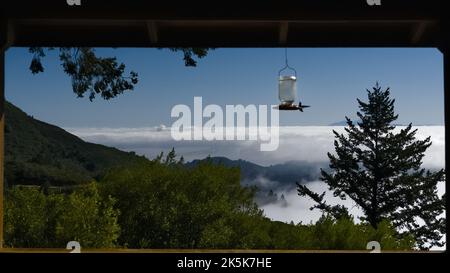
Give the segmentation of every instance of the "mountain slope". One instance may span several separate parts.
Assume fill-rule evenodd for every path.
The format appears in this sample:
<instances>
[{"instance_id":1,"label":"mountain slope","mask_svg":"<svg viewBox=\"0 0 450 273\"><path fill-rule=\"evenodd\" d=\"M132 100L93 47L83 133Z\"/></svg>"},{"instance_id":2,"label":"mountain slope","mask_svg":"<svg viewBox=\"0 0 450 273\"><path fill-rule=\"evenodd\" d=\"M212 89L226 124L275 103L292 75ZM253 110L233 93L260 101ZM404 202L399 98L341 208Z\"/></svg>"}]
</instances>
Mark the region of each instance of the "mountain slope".
<instances>
[{"instance_id":1,"label":"mountain slope","mask_svg":"<svg viewBox=\"0 0 450 273\"><path fill-rule=\"evenodd\" d=\"M41 185L45 184L59 186L74 185L87 182L103 174L111 167L122 166L145 160L145 158L137 156L133 153L129 153L105 146L96 144L88 143L58 127L35 119L29 116L17 107L5 101L5 178L8 185L20 184Z\"/></svg>"},{"instance_id":2,"label":"mountain slope","mask_svg":"<svg viewBox=\"0 0 450 273\"><path fill-rule=\"evenodd\" d=\"M288 190L296 187L295 182L305 183L309 181L313 181L318 179L320 174L320 168L328 168L325 162L323 163L312 163L301 161L290 161L282 164L278 164L265 167L251 162L240 159L238 160L232 160L225 157L211 157L199 160L194 160L185 164L188 166L194 166L205 160L209 160L217 164L222 164L229 167L239 167L241 174L241 184L248 186L256 186L261 190L265 191L274 190Z\"/></svg>"}]
</instances>

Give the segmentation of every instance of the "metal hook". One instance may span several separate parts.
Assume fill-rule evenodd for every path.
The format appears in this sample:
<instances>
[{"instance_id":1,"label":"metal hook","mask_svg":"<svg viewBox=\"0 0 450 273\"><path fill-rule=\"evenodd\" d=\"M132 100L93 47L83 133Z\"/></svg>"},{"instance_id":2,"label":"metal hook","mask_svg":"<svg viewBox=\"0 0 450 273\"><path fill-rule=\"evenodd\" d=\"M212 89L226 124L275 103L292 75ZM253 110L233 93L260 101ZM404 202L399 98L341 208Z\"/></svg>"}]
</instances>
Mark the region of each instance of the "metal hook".
<instances>
[{"instance_id":1,"label":"metal hook","mask_svg":"<svg viewBox=\"0 0 450 273\"><path fill-rule=\"evenodd\" d=\"M287 69L289 69L293 71L294 71L295 76L297 79L297 74L296 70L288 65L288 61L287 48L285 48L285 66L278 72L279 76L281 76L281 72Z\"/></svg>"}]
</instances>

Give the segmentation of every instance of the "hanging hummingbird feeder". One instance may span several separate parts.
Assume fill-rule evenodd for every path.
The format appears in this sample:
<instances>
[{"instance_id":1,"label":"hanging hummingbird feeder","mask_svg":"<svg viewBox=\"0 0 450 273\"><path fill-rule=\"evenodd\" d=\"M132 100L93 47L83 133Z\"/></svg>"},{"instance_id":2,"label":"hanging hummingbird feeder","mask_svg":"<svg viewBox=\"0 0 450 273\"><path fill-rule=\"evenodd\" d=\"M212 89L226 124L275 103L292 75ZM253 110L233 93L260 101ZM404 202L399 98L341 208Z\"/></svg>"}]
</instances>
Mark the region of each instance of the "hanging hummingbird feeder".
<instances>
[{"instance_id":1,"label":"hanging hummingbird feeder","mask_svg":"<svg viewBox=\"0 0 450 273\"><path fill-rule=\"evenodd\" d=\"M287 53L287 47L285 50L285 66L280 70L278 74L279 77L278 82L278 95L280 103L277 109L282 110L298 110L302 112L304 108L310 107L311 106L304 105L300 102L296 105L297 95L297 73L295 69L289 66L288 62ZM286 75L282 75L284 71L286 71L289 70L293 72Z\"/></svg>"}]
</instances>

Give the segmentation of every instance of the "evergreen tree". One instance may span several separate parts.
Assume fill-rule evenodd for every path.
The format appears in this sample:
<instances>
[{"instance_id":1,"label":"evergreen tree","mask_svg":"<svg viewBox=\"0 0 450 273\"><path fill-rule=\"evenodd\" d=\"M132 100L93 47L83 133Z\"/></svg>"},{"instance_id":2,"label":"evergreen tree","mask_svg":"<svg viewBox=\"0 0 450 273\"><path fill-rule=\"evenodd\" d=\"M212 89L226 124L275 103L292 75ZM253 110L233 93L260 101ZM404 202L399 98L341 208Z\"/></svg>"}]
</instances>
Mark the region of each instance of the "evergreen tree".
<instances>
[{"instance_id":1,"label":"evergreen tree","mask_svg":"<svg viewBox=\"0 0 450 273\"><path fill-rule=\"evenodd\" d=\"M167 155L164 163L167 165L172 165L176 163L176 155L174 147L173 147L169 153Z\"/></svg>"},{"instance_id":2,"label":"evergreen tree","mask_svg":"<svg viewBox=\"0 0 450 273\"><path fill-rule=\"evenodd\" d=\"M389 88L383 91L378 82L372 91L367 90L368 94L368 103L358 100L360 112L356 112L360 120L356 125L347 117L346 135L340 134L333 130L335 137L334 145L336 154L328 153L331 171L321 170L322 179L333 193L335 197L339 197L344 201L348 196L360 207L365 215L363 219L376 229L384 219L391 221L400 236L409 233L413 235L419 248L425 249L434 245L442 246L440 241L445 230L445 219L438 217L445 211L445 194L442 198L438 196L437 187L438 182L445 182L445 174L443 169L435 172L421 168L422 160L424 153L431 145L430 136L424 140L415 140L417 129L412 130L412 123L398 132L394 132L395 127L392 123L399 117L394 112L394 104L395 100L390 98ZM317 208L339 218L349 213L343 205L331 206L324 201L325 192L321 194L314 193L305 186L297 183L299 196L308 196L318 203L312 208Z\"/></svg>"}]
</instances>

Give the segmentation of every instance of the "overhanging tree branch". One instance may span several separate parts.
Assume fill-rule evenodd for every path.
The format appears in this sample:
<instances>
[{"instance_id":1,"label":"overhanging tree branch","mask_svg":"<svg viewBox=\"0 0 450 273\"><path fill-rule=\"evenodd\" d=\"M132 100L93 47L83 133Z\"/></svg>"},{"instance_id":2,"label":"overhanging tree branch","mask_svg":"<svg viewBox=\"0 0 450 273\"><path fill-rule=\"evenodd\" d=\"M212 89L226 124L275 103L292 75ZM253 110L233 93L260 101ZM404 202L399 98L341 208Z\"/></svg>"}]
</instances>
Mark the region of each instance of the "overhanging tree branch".
<instances>
[{"instance_id":1,"label":"overhanging tree branch","mask_svg":"<svg viewBox=\"0 0 450 273\"><path fill-rule=\"evenodd\" d=\"M131 71L127 75L125 71L126 67L124 63L118 62L116 57L101 57L96 55L95 49L88 47L79 47L73 48L67 47L59 48L60 53L59 57L65 73L71 77L73 91L79 97L83 97L87 94L91 101L99 94L103 99L108 100L116 97L124 92L133 90L138 81L138 73ZM196 58L200 59L206 56L211 49L207 48L168 48L174 52L182 51L185 66L195 67L197 64ZM29 67L32 73L36 74L44 72L44 67L41 60L46 56L45 50L54 50L54 48L31 47L29 51L33 56Z\"/></svg>"}]
</instances>

